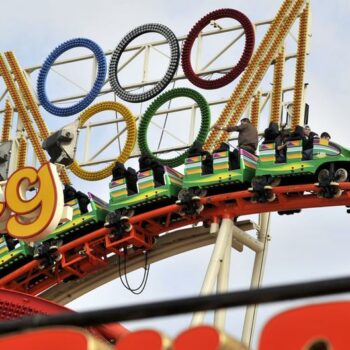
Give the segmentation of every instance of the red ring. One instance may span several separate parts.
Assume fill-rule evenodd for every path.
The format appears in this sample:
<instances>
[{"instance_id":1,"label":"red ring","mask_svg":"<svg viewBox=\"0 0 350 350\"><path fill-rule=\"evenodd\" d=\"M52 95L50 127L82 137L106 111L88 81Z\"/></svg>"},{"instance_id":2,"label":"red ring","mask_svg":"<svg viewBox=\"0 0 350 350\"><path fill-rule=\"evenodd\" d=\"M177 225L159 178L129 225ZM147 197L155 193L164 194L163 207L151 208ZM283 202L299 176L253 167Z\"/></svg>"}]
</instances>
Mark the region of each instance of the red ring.
<instances>
[{"instance_id":1,"label":"red ring","mask_svg":"<svg viewBox=\"0 0 350 350\"><path fill-rule=\"evenodd\" d=\"M237 78L241 74L248 64L253 53L255 42L255 31L254 26L247 16L240 12L233 9L220 9L209 13L196 23L189 33L184 43L182 51L182 66L185 76L196 86L205 89L215 89L220 88L228 84ZM231 18L237 20L242 26L244 30L246 38L244 51L239 61L227 74L220 78L213 80L208 80L200 78L194 71L192 67L190 58L193 45L200 32L210 23L210 21L219 19L222 18Z\"/></svg>"}]
</instances>

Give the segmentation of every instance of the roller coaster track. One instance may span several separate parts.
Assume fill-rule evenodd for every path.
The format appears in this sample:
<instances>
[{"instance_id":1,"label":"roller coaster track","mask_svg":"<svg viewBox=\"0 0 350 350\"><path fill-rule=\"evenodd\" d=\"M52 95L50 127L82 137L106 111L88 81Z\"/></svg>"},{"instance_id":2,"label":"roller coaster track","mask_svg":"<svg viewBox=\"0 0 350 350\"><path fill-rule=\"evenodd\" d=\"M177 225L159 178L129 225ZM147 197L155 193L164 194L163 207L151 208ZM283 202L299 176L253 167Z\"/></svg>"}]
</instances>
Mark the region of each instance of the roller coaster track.
<instances>
[{"instance_id":1,"label":"roller coaster track","mask_svg":"<svg viewBox=\"0 0 350 350\"><path fill-rule=\"evenodd\" d=\"M236 218L243 215L257 214L266 212L285 211L310 208L337 206L350 206L350 181L339 185L343 192L338 198L319 198L317 194L321 190L314 184L283 186L272 188L277 197L273 202L261 203L251 203L252 192L247 191L233 192L200 198L205 208L200 214L192 216L179 216L180 206L174 204L131 217L132 230L122 238L113 241L110 236L112 229L108 228L100 228L60 247L60 252L63 258L54 268L50 267L40 270L37 260L33 260L4 277L0 279L0 287L15 290L33 295L38 295L64 304L113 279L119 277L118 260L118 255L124 257L120 247L132 244L141 248L127 254L127 273L145 265L143 250L149 251L148 263L152 263L184 252L214 243L217 230L213 230L214 225L206 225L189 228L184 227L191 225L196 225L201 222L206 223L218 223L225 218ZM252 225L246 222L237 222L236 226L244 230L254 229ZM241 242L232 242L237 249L243 248ZM154 237L153 241L144 237Z\"/></svg>"}]
</instances>

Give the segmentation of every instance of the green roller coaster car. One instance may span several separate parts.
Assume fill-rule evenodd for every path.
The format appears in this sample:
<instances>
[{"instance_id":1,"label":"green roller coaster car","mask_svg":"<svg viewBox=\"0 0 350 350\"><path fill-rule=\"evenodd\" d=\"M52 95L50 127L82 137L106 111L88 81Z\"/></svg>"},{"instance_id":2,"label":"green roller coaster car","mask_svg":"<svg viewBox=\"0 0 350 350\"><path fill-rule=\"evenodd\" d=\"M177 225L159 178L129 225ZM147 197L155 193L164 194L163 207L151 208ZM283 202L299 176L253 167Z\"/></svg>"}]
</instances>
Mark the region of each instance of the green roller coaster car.
<instances>
[{"instance_id":1,"label":"green roller coaster car","mask_svg":"<svg viewBox=\"0 0 350 350\"><path fill-rule=\"evenodd\" d=\"M183 181L183 188L186 189L194 188L207 189L222 187L238 184L249 184L255 173L258 158L252 154L243 149L239 149L239 169L230 169L229 155L229 151L213 152L213 168L211 173L207 174L205 173L203 165L203 157L199 155L187 158L185 162L185 173Z\"/></svg>"},{"instance_id":2,"label":"green roller coaster car","mask_svg":"<svg viewBox=\"0 0 350 350\"><path fill-rule=\"evenodd\" d=\"M27 261L31 260L32 254L32 248L28 246L25 242L21 242L17 243L15 248L10 250L3 234L0 238L0 275L1 277L5 275L19 266L23 265Z\"/></svg>"},{"instance_id":3,"label":"green roller coaster car","mask_svg":"<svg viewBox=\"0 0 350 350\"><path fill-rule=\"evenodd\" d=\"M77 199L74 199L64 204L72 207L73 211L73 215L72 220L65 223L60 224L53 232L53 233L47 236L44 241L57 239L61 239L64 243L71 240L76 238L90 231L94 228L101 227L101 223L103 223L108 212L108 204L96 196L91 193L88 193L90 201L91 210L83 214L81 213Z\"/></svg>"},{"instance_id":4,"label":"green roller coaster car","mask_svg":"<svg viewBox=\"0 0 350 350\"><path fill-rule=\"evenodd\" d=\"M313 144L312 159L308 160L303 160L302 140L293 140L287 142L286 162L280 163L276 163L275 148L275 143L260 144L259 154L260 154L256 172L256 177L268 176L284 178L296 175L308 176L309 174L315 180L317 180L317 176L322 169L328 169L335 174L337 170L341 169L342 176L337 180L345 181L347 177L347 173L350 168L350 150L332 142L321 139L314 139Z\"/></svg>"},{"instance_id":5,"label":"green roller coaster car","mask_svg":"<svg viewBox=\"0 0 350 350\"><path fill-rule=\"evenodd\" d=\"M162 177L161 182L157 182L155 178L152 170L141 171L137 175L137 189L136 193L131 193L128 188L127 182L125 178L118 179L110 182L109 187L110 193L109 210L114 211L127 208L128 209L135 210L152 205L152 208L159 207L159 204L163 205L165 201L175 198L182 187L182 179L183 175L170 167L164 165L164 173Z\"/></svg>"},{"instance_id":6,"label":"green roller coaster car","mask_svg":"<svg viewBox=\"0 0 350 350\"><path fill-rule=\"evenodd\" d=\"M91 210L86 213L82 214L76 199L70 201L65 204L72 207L73 211L73 215L72 220L61 224L49 235L43 240L35 244L41 243L56 244L57 242L66 243L79 237L99 227L102 227L106 216L108 212L108 204L89 192ZM17 242L14 247L10 249L3 235L0 239L0 276L3 276L17 268L33 258L34 250L33 244L28 244L22 241Z\"/></svg>"}]
</instances>

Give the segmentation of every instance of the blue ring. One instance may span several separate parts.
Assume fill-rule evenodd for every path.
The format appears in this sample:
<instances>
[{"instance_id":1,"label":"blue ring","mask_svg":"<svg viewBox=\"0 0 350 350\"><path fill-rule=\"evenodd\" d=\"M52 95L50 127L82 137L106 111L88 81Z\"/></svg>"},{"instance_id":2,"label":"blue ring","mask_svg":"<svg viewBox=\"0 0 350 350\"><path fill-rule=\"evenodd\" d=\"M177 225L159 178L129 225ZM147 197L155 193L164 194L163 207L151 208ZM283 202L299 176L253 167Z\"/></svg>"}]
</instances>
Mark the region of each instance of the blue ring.
<instances>
[{"instance_id":1,"label":"blue ring","mask_svg":"<svg viewBox=\"0 0 350 350\"><path fill-rule=\"evenodd\" d=\"M41 70L40 70L37 82L37 92L39 101L45 110L54 115L62 117L70 116L79 113L89 106L98 95L105 82L107 67L105 55L101 48L94 42L89 39L83 38L77 38L66 41L53 50L47 58L42 66ZM90 92L79 102L73 106L60 108L51 103L47 97L45 86L47 77L51 67L60 55L69 50L78 47L84 47L92 51L98 63L98 71L96 79Z\"/></svg>"}]
</instances>

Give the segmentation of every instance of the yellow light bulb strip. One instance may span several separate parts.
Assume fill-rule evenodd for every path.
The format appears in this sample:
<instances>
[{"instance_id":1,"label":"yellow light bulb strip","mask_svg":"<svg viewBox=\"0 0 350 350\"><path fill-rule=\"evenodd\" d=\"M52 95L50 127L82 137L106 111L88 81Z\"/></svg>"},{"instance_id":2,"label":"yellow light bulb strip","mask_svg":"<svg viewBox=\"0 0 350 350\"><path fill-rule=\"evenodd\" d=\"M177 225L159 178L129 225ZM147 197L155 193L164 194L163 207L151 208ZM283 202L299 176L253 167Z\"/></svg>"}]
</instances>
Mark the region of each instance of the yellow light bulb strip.
<instances>
[{"instance_id":1,"label":"yellow light bulb strip","mask_svg":"<svg viewBox=\"0 0 350 350\"><path fill-rule=\"evenodd\" d=\"M0 73L2 76L9 91L13 101L17 108L19 116L22 122L30 140L33 146L34 151L37 156L40 163L42 166L47 160L45 154L42 148L39 140L37 136L31 123L29 115L24 104L16 87L13 79L5 61L3 54L0 53Z\"/></svg>"},{"instance_id":2,"label":"yellow light bulb strip","mask_svg":"<svg viewBox=\"0 0 350 350\"><path fill-rule=\"evenodd\" d=\"M126 123L127 136L125 144L123 149L121 153L117 159L109 165L103 169L98 171L92 172L84 170L81 168L77 161L74 161L69 167L74 174L80 178L90 181L95 181L103 179L111 175L116 162L124 163L129 157L135 145L136 141L136 119L132 112L125 106L117 102L100 102L90 107L83 112L80 116L80 128L93 116L97 113L107 110L111 110L121 114L124 118Z\"/></svg>"},{"instance_id":3,"label":"yellow light bulb strip","mask_svg":"<svg viewBox=\"0 0 350 350\"><path fill-rule=\"evenodd\" d=\"M49 130L43 119L41 115L37 104L35 100L26 78L13 52L5 52L5 55L17 82L19 86L20 90L29 109L33 116L37 126L38 126L39 132L42 139L45 139L49 137Z\"/></svg>"},{"instance_id":4,"label":"yellow light bulb strip","mask_svg":"<svg viewBox=\"0 0 350 350\"><path fill-rule=\"evenodd\" d=\"M308 36L308 26L309 20L310 6L308 2L305 8L300 17L297 56L296 63L295 82L293 104L293 113L291 126L294 131L295 127L301 123L302 113L304 109L303 107L304 99L304 78L305 74L306 52Z\"/></svg>"},{"instance_id":5,"label":"yellow light bulb strip","mask_svg":"<svg viewBox=\"0 0 350 350\"><path fill-rule=\"evenodd\" d=\"M305 0L297 0L293 6L288 16L284 19L281 27L278 34L272 44L270 48L264 58L260 64L258 69L243 95L239 100L236 108L232 111L231 116L226 124L227 125L235 125L239 119L242 115L246 107L254 93L267 71L280 48L280 47L291 28L302 8L304 6ZM221 143L227 141L228 137L227 133L220 136L216 142L212 144L213 149L217 148Z\"/></svg>"},{"instance_id":6,"label":"yellow light bulb strip","mask_svg":"<svg viewBox=\"0 0 350 350\"><path fill-rule=\"evenodd\" d=\"M247 89L252 79L254 79L256 72L269 49L274 41L274 39L279 33L279 29L293 4L294 0L285 0L259 46L253 56L235 89L231 95L220 116L216 124L219 126L226 127L229 123L229 119L234 109L244 93ZM214 149L218 139L222 136L224 139L228 137L228 133L224 131L220 131L213 128L204 145L204 149L211 151Z\"/></svg>"},{"instance_id":7,"label":"yellow light bulb strip","mask_svg":"<svg viewBox=\"0 0 350 350\"><path fill-rule=\"evenodd\" d=\"M251 106L251 117L250 115L251 122L254 127L258 128L259 123L260 111L261 92L259 90L254 97Z\"/></svg>"},{"instance_id":8,"label":"yellow light bulb strip","mask_svg":"<svg viewBox=\"0 0 350 350\"><path fill-rule=\"evenodd\" d=\"M271 105L270 122L273 122L279 124L281 115L282 97L283 77L285 58L285 48L281 47L279 54L277 56L274 67L273 87L272 92L271 101Z\"/></svg>"},{"instance_id":9,"label":"yellow light bulb strip","mask_svg":"<svg viewBox=\"0 0 350 350\"><path fill-rule=\"evenodd\" d=\"M24 136L23 136L19 139L19 143L17 155L17 169L20 169L24 167L26 162L27 150L27 144L26 140Z\"/></svg>"},{"instance_id":10,"label":"yellow light bulb strip","mask_svg":"<svg viewBox=\"0 0 350 350\"><path fill-rule=\"evenodd\" d=\"M4 118L3 122L2 135L2 139L1 137L2 142L4 142L9 141L11 125L14 111L12 106L9 100L6 100Z\"/></svg>"},{"instance_id":11,"label":"yellow light bulb strip","mask_svg":"<svg viewBox=\"0 0 350 350\"><path fill-rule=\"evenodd\" d=\"M18 84L23 97L31 113L38 128L40 136L42 140L46 139L50 136L49 130L41 115L40 111L35 98L29 86L26 78L13 52L6 52L5 55L12 71ZM63 168L60 173L60 177L64 185L65 184L70 184L71 182L68 176L66 169Z\"/></svg>"},{"instance_id":12,"label":"yellow light bulb strip","mask_svg":"<svg viewBox=\"0 0 350 350\"><path fill-rule=\"evenodd\" d=\"M71 183L71 181L69 177L66 169L62 168L60 173L59 171L59 176L61 180L64 185L70 185Z\"/></svg>"}]
</instances>

